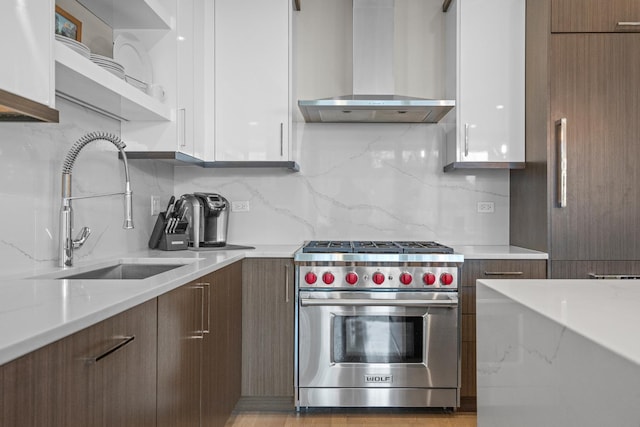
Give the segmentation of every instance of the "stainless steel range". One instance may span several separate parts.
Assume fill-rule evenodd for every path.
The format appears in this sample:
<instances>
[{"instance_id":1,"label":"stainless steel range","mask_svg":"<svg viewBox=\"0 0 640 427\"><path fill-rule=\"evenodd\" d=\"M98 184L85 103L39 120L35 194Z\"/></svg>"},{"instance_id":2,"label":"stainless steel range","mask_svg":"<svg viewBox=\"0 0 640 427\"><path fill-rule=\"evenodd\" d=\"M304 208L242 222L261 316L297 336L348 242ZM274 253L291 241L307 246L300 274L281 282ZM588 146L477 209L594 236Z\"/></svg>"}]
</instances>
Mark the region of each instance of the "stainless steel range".
<instances>
[{"instance_id":1,"label":"stainless steel range","mask_svg":"<svg viewBox=\"0 0 640 427\"><path fill-rule=\"evenodd\" d=\"M454 408L459 406L460 382L460 319L458 285L463 256L455 253L452 249L434 242L312 241L295 253L296 309L296 333L295 378L296 408L321 407L435 407Z\"/></svg>"}]
</instances>

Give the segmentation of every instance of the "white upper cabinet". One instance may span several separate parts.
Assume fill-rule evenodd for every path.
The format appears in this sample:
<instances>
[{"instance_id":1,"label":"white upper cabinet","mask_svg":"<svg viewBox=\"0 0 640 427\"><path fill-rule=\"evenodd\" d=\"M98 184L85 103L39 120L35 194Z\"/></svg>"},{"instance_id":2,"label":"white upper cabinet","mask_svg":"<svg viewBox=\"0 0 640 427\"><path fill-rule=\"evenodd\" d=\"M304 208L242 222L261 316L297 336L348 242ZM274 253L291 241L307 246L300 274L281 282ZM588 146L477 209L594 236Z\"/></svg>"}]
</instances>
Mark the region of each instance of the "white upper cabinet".
<instances>
[{"instance_id":1,"label":"white upper cabinet","mask_svg":"<svg viewBox=\"0 0 640 427\"><path fill-rule=\"evenodd\" d=\"M0 53L3 59L0 69L0 89L36 102L52 108L55 104L54 85L53 45L54 31L54 0L1 0L0 5L0 22L2 30L2 37L0 43Z\"/></svg>"},{"instance_id":2,"label":"white upper cabinet","mask_svg":"<svg viewBox=\"0 0 640 427\"><path fill-rule=\"evenodd\" d=\"M290 84L291 56L290 47L291 17L291 0L215 0L215 146L213 158L208 156L207 161L238 161L269 162L290 160Z\"/></svg>"},{"instance_id":3,"label":"white upper cabinet","mask_svg":"<svg viewBox=\"0 0 640 427\"><path fill-rule=\"evenodd\" d=\"M524 127L525 121L524 104L525 82L525 0L453 0L447 14L447 67L450 80L447 85L447 96L456 98L455 122L448 127L445 169L484 167L507 168L524 167L525 155Z\"/></svg>"}]
</instances>

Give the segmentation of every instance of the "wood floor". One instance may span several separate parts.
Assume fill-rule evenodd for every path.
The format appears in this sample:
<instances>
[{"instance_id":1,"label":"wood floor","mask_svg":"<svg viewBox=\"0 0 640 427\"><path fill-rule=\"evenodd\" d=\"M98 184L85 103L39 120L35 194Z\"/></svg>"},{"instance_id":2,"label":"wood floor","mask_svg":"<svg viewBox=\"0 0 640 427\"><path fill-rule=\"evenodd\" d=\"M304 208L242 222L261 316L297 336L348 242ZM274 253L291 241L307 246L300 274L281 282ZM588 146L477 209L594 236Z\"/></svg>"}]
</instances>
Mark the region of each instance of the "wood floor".
<instances>
[{"instance_id":1,"label":"wood floor","mask_svg":"<svg viewBox=\"0 0 640 427\"><path fill-rule=\"evenodd\" d=\"M328 427L399 427L407 426L412 427L418 426L439 427L476 427L476 415L472 413L463 413L449 414L425 412L399 412L325 412L303 413L242 412L232 415L225 427L297 427L301 426Z\"/></svg>"}]
</instances>

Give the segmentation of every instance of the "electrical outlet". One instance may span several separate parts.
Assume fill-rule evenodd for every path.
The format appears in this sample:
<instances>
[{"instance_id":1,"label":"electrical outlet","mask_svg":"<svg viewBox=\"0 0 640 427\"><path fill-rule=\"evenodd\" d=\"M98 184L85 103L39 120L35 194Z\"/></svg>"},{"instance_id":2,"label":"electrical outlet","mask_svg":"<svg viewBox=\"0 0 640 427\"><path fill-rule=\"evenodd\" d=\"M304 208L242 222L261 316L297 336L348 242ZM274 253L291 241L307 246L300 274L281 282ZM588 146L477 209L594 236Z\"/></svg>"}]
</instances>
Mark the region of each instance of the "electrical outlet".
<instances>
[{"instance_id":1,"label":"electrical outlet","mask_svg":"<svg viewBox=\"0 0 640 427\"><path fill-rule=\"evenodd\" d=\"M159 214L161 210L160 200L160 196L151 195L151 216L155 216Z\"/></svg>"},{"instance_id":2,"label":"electrical outlet","mask_svg":"<svg viewBox=\"0 0 640 427\"><path fill-rule=\"evenodd\" d=\"M250 210L250 205L249 201L232 201L231 206L232 213L233 212L249 212Z\"/></svg>"},{"instance_id":3,"label":"electrical outlet","mask_svg":"<svg viewBox=\"0 0 640 427\"><path fill-rule=\"evenodd\" d=\"M494 202L488 202L484 201L486 202L477 202L477 212L480 213L494 213L495 209L495 207Z\"/></svg>"}]
</instances>

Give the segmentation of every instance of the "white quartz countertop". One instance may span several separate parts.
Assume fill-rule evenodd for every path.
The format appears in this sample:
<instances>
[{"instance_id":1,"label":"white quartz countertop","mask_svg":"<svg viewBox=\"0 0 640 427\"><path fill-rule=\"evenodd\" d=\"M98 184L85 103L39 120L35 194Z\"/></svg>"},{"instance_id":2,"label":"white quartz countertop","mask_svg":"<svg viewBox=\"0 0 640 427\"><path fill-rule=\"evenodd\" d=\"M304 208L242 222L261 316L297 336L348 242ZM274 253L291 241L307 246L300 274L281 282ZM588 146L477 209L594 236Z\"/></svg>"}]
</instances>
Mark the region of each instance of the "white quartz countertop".
<instances>
[{"instance_id":1,"label":"white quartz countertop","mask_svg":"<svg viewBox=\"0 0 640 427\"><path fill-rule=\"evenodd\" d=\"M519 247L506 245L467 245L457 246L453 246L454 251L463 254L465 259L504 259L508 260L523 259L548 259L548 254L546 253Z\"/></svg>"},{"instance_id":2,"label":"white quartz countertop","mask_svg":"<svg viewBox=\"0 0 640 427\"><path fill-rule=\"evenodd\" d=\"M129 262L153 262L174 261L185 266L156 275L144 280L88 280L24 279L60 271L60 268L28 272L18 277L0 278L0 330L0 365L158 296L243 258L290 258L303 243L288 245L250 245L256 249L244 250L230 250L170 251L148 250L100 261L78 262L75 268L80 271L111 265L118 261ZM509 246L461 246L454 248L458 253L462 253L466 259L547 259L546 254Z\"/></svg>"},{"instance_id":3,"label":"white quartz countertop","mask_svg":"<svg viewBox=\"0 0 640 427\"><path fill-rule=\"evenodd\" d=\"M599 280L593 279L553 280L528 279L530 280L479 280L478 298L482 297L480 286L485 286L573 331L619 355L635 363L640 365L640 340L636 339L640 322L640 282L635 280Z\"/></svg>"},{"instance_id":4,"label":"white quartz countertop","mask_svg":"<svg viewBox=\"0 0 640 427\"><path fill-rule=\"evenodd\" d=\"M253 245L256 249L248 250L214 251L175 251L169 252L150 250L111 259L77 264L71 271L81 271L111 265L118 261L135 263L168 262L186 265L142 280L68 280L9 278L0 279L0 361L0 365L117 314L246 257L251 258L271 257L276 258L291 258L300 245ZM58 272L60 268L31 272L23 277L29 277Z\"/></svg>"}]
</instances>

